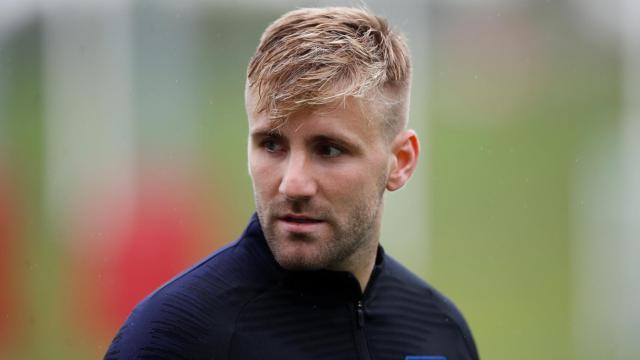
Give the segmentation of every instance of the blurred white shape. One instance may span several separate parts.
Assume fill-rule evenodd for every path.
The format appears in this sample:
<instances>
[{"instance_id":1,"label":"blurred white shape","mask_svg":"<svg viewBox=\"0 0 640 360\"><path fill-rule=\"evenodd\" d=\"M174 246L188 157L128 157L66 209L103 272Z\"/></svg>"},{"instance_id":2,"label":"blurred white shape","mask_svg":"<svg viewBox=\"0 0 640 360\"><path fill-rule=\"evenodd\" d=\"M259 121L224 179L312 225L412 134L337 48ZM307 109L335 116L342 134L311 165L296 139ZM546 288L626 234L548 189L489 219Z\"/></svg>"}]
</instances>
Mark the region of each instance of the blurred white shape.
<instances>
[{"instance_id":1,"label":"blurred white shape","mask_svg":"<svg viewBox=\"0 0 640 360\"><path fill-rule=\"evenodd\" d=\"M134 155L132 105L132 62L129 0L83 2L67 0L41 2L44 26L44 42L45 146L45 200L47 212L54 224L61 224L65 228L86 226L97 229L111 225L95 223L116 216L127 219L131 211L134 198ZM105 239L108 244L115 239Z\"/></svg>"},{"instance_id":2,"label":"blurred white shape","mask_svg":"<svg viewBox=\"0 0 640 360\"><path fill-rule=\"evenodd\" d=\"M598 134L594 144L586 145L585 163L575 167L576 190L573 201L574 227L572 254L574 259L573 274L573 296L574 300L572 318L573 358L584 360L605 358L615 360L626 360L637 359L640 355L640 344L637 340L640 329L640 284L637 277L640 272L640 165L640 79L640 23L637 18L640 13L640 3L635 0L624 0L613 4L590 1L581 3L591 15L603 18L622 20L615 24L607 22L607 26L617 27L612 33L620 35L622 55L622 81L623 93L622 116L618 133Z\"/></svg>"},{"instance_id":3,"label":"blurred white shape","mask_svg":"<svg viewBox=\"0 0 640 360\"><path fill-rule=\"evenodd\" d=\"M620 205L620 211L622 215L622 235L623 247L620 254L621 268L621 282L622 286L620 293L622 305L618 310L619 325L616 348L620 350L620 359L636 359L640 357L640 343L637 338L640 333L640 282L637 278L640 274L640 40L640 3L636 0L623 0L622 12L623 26L623 94L622 144L623 182L624 200Z\"/></svg>"}]
</instances>

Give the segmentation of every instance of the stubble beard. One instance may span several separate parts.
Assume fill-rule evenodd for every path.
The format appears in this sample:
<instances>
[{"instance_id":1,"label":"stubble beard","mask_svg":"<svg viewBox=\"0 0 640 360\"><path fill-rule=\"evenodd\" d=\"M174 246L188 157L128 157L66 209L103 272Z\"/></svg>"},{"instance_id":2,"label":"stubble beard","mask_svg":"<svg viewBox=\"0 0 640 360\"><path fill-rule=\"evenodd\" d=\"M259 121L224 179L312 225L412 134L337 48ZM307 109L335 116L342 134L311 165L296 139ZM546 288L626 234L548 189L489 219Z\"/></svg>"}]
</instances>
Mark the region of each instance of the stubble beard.
<instances>
[{"instance_id":1,"label":"stubble beard","mask_svg":"<svg viewBox=\"0 0 640 360\"><path fill-rule=\"evenodd\" d=\"M377 238L379 223L378 219L382 208L382 193L374 195L353 209L342 219L337 219L335 215L329 211L317 210L306 200L286 200L270 208L255 194L257 212L267 243L279 265L288 270L300 271L307 270L332 269L341 269L349 267L349 263L358 260L352 258L359 250L363 250L377 242ZM278 219L276 214L283 211L306 212L321 216L330 230L326 238L320 238L314 234L296 233L278 233L276 224ZM299 256L294 252L288 251L287 247L294 246L293 242L297 241L311 243L316 247L314 253L306 256Z\"/></svg>"}]
</instances>

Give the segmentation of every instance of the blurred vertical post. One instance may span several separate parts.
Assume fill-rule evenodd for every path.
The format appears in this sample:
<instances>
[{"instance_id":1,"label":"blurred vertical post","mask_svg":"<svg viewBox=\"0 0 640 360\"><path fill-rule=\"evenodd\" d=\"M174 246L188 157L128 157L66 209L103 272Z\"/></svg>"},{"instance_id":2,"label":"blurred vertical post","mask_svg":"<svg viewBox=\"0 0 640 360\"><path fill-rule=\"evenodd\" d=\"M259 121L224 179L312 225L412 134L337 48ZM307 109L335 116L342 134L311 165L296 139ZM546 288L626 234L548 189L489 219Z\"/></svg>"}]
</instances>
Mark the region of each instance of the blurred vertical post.
<instances>
[{"instance_id":1,"label":"blurred vertical post","mask_svg":"<svg viewBox=\"0 0 640 360\"><path fill-rule=\"evenodd\" d=\"M622 134L623 194L620 209L623 221L622 238L623 246L620 253L621 268L622 272L620 282L622 288L619 294L622 302L618 315L619 326L614 347L619 350L618 359L636 359L640 357L640 343L637 338L640 333L640 282L638 278L640 271L640 39L640 3L636 0L623 0L622 5L623 30L622 34L623 58L623 91Z\"/></svg>"},{"instance_id":2,"label":"blurred vertical post","mask_svg":"<svg viewBox=\"0 0 640 360\"><path fill-rule=\"evenodd\" d=\"M637 359L640 355L640 344L637 340L640 329L640 283L637 279L640 269L640 165L640 60L640 23L638 19L640 4L635 0L622 0L605 5L610 18L617 18L621 21L610 23L615 33L620 35L621 63L620 79L622 94L621 119L614 133L602 132L586 147L582 156L584 165L576 167L575 178L574 220L573 273L572 336L573 358L582 360L601 359L624 360ZM583 4L598 8L603 3L594 2Z\"/></svg>"},{"instance_id":3,"label":"blurred vertical post","mask_svg":"<svg viewBox=\"0 0 640 360\"><path fill-rule=\"evenodd\" d=\"M130 16L130 2L126 0L83 2L75 0L54 0L40 3L43 22L44 164L43 195L46 238L41 239L31 252L35 262L43 265L31 281L33 289L32 305L41 325L32 336L36 342L34 358L68 358L94 352L98 335L80 322L80 318L97 324L101 312L86 298L99 295L95 290L101 288L100 275L77 263L101 264L108 249L117 247L122 236L113 236L113 224L124 223L129 218L134 202L134 132L132 110L133 103ZM78 285L83 277L91 277L94 288L78 291ZM84 307L91 307L93 311L89 320L83 314ZM72 351L68 346L70 339L74 339Z\"/></svg>"},{"instance_id":4,"label":"blurred vertical post","mask_svg":"<svg viewBox=\"0 0 640 360\"><path fill-rule=\"evenodd\" d=\"M119 199L108 198L118 204L118 214L124 218L129 217L133 200L134 168L134 156L132 104L133 103L130 16L130 2L126 0L86 3L70 0L43 1L45 76L45 138L46 170L45 199L48 213L53 223L69 224L78 223L78 213L68 210L87 211L113 211L105 208L104 203L92 203L92 209L78 209L80 205L87 203L88 197L98 199L108 194Z\"/></svg>"}]
</instances>

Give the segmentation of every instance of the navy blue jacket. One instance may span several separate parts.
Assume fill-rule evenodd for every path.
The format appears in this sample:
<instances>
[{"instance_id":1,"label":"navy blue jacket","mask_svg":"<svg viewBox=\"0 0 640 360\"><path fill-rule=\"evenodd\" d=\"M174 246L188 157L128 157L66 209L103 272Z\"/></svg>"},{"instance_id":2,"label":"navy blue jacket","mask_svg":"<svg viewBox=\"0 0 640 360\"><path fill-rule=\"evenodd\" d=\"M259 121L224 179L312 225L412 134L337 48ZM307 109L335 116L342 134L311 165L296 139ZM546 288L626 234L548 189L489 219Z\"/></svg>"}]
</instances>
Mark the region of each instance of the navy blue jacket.
<instances>
[{"instance_id":1,"label":"navy blue jacket","mask_svg":"<svg viewBox=\"0 0 640 360\"><path fill-rule=\"evenodd\" d=\"M354 276L348 273L323 270L319 271L293 272L285 270L278 265L267 245L255 214L240 239L218 251L160 288L138 304L115 337L104 359L189 359L242 360L265 359L291 360L340 359L410 360L414 359L449 360L477 360L478 356L472 335L461 314L451 302L388 255L379 247L375 268L364 294Z\"/></svg>"}]
</instances>

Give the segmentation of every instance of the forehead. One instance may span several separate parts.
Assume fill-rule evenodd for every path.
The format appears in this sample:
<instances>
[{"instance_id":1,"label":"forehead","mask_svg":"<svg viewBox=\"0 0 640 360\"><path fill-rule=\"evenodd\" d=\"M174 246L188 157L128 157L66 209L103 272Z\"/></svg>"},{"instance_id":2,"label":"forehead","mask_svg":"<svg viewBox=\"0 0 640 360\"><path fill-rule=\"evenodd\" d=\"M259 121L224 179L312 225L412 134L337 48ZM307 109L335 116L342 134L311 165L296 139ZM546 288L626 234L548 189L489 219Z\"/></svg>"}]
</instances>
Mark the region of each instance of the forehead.
<instances>
[{"instance_id":1,"label":"forehead","mask_svg":"<svg viewBox=\"0 0 640 360\"><path fill-rule=\"evenodd\" d=\"M362 102L355 99L347 99L342 102L314 108L303 109L291 115L285 120L272 120L266 114L247 111L249 119L249 130L251 134L259 133L271 133L294 138L310 135L322 135L350 137L354 140L359 139L364 142L373 141L380 135L380 129L379 122L369 115L371 113Z\"/></svg>"},{"instance_id":2,"label":"forehead","mask_svg":"<svg viewBox=\"0 0 640 360\"><path fill-rule=\"evenodd\" d=\"M332 125L337 128L357 128L368 131L377 131L381 124L380 118L381 112L373 101L363 100L349 96L328 104L316 106L309 106L290 115L285 119L270 119L267 113L256 113L257 96L254 90L247 87L245 94L245 107L249 122L249 128L250 130L258 126L264 129L268 129L276 131L281 131L285 128L294 125L296 128L301 126L305 128L307 123L326 123L326 125Z\"/></svg>"}]
</instances>

